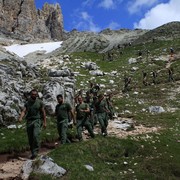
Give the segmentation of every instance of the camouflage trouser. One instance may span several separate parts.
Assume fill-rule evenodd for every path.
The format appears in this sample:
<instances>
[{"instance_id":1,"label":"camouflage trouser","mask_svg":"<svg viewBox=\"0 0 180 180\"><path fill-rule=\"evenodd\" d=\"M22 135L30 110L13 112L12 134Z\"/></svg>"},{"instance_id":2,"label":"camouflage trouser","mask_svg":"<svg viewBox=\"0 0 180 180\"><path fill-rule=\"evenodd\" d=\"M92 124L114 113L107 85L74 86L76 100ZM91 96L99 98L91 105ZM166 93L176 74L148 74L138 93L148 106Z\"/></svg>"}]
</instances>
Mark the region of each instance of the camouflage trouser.
<instances>
[{"instance_id":1,"label":"camouflage trouser","mask_svg":"<svg viewBox=\"0 0 180 180\"><path fill-rule=\"evenodd\" d=\"M89 120L90 119L85 120L81 119L77 119L77 131L78 139L81 140L82 140L82 135L83 127L85 127L88 131L91 137L94 138L94 134L92 126Z\"/></svg>"},{"instance_id":2,"label":"camouflage trouser","mask_svg":"<svg viewBox=\"0 0 180 180\"><path fill-rule=\"evenodd\" d=\"M103 135L104 132L106 136L107 135L107 131L108 121L108 117L106 112L102 112L104 113L97 113L97 117L101 127L101 131Z\"/></svg>"},{"instance_id":3,"label":"camouflage trouser","mask_svg":"<svg viewBox=\"0 0 180 180\"><path fill-rule=\"evenodd\" d=\"M168 81L171 82L171 81L174 82L174 79L172 74L169 74L169 76Z\"/></svg>"},{"instance_id":4,"label":"camouflage trouser","mask_svg":"<svg viewBox=\"0 0 180 180\"><path fill-rule=\"evenodd\" d=\"M38 154L40 146L40 138L41 124L41 120L39 119L37 119L32 121L28 120L27 121L27 131L28 139L30 147L31 152L33 156L36 156Z\"/></svg>"},{"instance_id":5,"label":"camouflage trouser","mask_svg":"<svg viewBox=\"0 0 180 180\"><path fill-rule=\"evenodd\" d=\"M95 126L98 122L97 114L95 113L93 113L94 123Z\"/></svg>"},{"instance_id":6,"label":"camouflage trouser","mask_svg":"<svg viewBox=\"0 0 180 180\"><path fill-rule=\"evenodd\" d=\"M94 129L94 125L98 124L97 123L97 121L95 115L93 111L91 111L90 114L89 121L92 127L92 129Z\"/></svg>"},{"instance_id":7,"label":"camouflage trouser","mask_svg":"<svg viewBox=\"0 0 180 180\"><path fill-rule=\"evenodd\" d=\"M112 106L110 106L109 108L109 112L110 111L108 115L109 119L113 119L114 114L114 110Z\"/></svg>"},{"instance_id":8,"label":"camouflage trouser","mask_svg":"<svg viewBox=\"0 0 180 180\"><path fill-rule=\"evenodd\" d=\"M68 123L68 119L65 119L65 120L57 122L57 127L58 131L61 144L69 143L70 142L67 137Z\"/></svg>"}]
</instances>

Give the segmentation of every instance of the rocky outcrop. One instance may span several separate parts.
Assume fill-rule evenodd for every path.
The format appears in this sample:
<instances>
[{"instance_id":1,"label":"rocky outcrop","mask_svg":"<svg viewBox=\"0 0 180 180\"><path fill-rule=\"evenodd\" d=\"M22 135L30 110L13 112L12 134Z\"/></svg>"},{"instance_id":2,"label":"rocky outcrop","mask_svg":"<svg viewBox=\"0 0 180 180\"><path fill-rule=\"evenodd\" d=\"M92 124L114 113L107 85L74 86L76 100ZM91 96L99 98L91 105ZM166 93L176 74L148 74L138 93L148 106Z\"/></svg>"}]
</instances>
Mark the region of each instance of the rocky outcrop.
<instances>
[{"instance_id":1,"label":"rocky outcrop","mask_svg":"<svg viewBox=\"0 0 180 180\"><path fill-rule=\"evenodd\" d=\"M54 5L50 5L46 3L44 5L42 9L43 10L36 9L35 5L34 0L27 0L29 1L21 0L9 0L3 1L5 0L0 0L0 26L1 32L2 32L15 38L23 40L31 40L39 38L40 39L51 39L49 38L55 39L62 40L63 36L63 18L60 6L59 4Z\"/></svg>"},{"instance_id":2,"label":"rocky outcrop","mask_svg":"<svg viewBox=\"0 0 180 180\"><path fill-rule=\"evenodd\" d=\"M124 47L138 38L147 32L147 30L130 30L126 29L114 30L106 29L99 33L87 32L80 32L74 29L70 32L64 34L65 42L64 40L62 46L58 51L63 53L70 52L86 52L84 51L98 52L103 53L111 50L116 49L120 46L120 47Z\"/></svg>"},{"instance_id":3,"label":"rocky outcrop","mask_svg":"<svg viewBox=\"0 0 180 180\"><path fill-rule=\"evenodd\" d=\"M46 112L50 115L54 113L57 102L56 95L61 94L65 97L65 101L70 103L73 108L74 104L75 80L73 71L64 67L66 63L66 65L71 61L67 58L63 58L66 56L61 56L57 58L52 55L51 58L43 58L40 62L36 62L32 64L28 63L24 60L13 54L8 53L4 49L0 47L0 87L1 85L0 94L0 126L3 125L7 126L16 122L20 114L20 112L23 107L25 102L28 97L28 93L31 89L36 88L45 105ZM52 64L47 64L49 62Z\"/></svg>"},{"instance_id":4,"label":"rocky outcrop","mask_svg":"<svg viewBox=\"0 0 180 180\"><path fill-rule=\"evenodd\" d=\"M125 29L114 30L106 29L98 33L88 32L80 32L75 29L70 32L68 32L64 33L64 39L62 46L58 51L59 53L76 52L84 52L86 51L104 53L113 50L121 50L130 45L134 45L148 42L152 42L154 40L162 40L175 39L180 37L180 22L171 22L159 27L152 30L145 30L137 29L133 30Z\"/></svg>"},{"instance_id":5,"label":"rocky outcrop","mask_svg":"<svg viewBox=\"0 0 180 180\"><path fill-rule=\"evenodd\" d=\"M138 37L133 43L134 44L139 44L147 42L155 42L157 40L170 40L175 39L180 37L180 22L170 22L152 30L150 30L143 35Z\"/></svg>"},{"instance_id":6,"label":"rocky outcrop","mask_svg":"<svg viewBox=\"0 0 180 180\"><path fill-rule=\"evenodd\" d=\"M53 160L53 159L47 156L41 156L36 160L27 160L24 164L22 170L21 178L24 179L30 179L28 178L30 174L30 173L35 172L33 173L47 174L52 176L53 177L59 178L65 175L66 171L65 169L57 165Z\"/></svg>"}]
</instances>

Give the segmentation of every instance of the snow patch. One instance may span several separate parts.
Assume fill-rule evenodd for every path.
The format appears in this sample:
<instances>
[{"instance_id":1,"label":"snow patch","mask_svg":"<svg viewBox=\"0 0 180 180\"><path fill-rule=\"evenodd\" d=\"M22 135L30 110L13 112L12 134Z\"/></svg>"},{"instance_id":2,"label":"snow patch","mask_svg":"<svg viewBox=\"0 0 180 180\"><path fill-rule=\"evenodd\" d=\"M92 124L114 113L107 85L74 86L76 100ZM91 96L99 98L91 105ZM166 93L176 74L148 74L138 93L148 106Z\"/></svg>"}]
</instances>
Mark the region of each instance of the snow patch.
<instances>
[{"instance_id":1,"label":"snow patch","mask_svg":"<svg viewBox=\"0 0 180 180\"><path fill-rule=\"evenodd\" d=\"M61 45L63 41L58 41L60 42L50 42L46 43L30 44L22 45L16 44L9 46L4 46L4 47L7 51L12 52L19 56L19 57L23 57L30 53L37 51L45 51L45 53L49 53L55 50L60 47L61 47Z\"/></svg>"}]
</instances>

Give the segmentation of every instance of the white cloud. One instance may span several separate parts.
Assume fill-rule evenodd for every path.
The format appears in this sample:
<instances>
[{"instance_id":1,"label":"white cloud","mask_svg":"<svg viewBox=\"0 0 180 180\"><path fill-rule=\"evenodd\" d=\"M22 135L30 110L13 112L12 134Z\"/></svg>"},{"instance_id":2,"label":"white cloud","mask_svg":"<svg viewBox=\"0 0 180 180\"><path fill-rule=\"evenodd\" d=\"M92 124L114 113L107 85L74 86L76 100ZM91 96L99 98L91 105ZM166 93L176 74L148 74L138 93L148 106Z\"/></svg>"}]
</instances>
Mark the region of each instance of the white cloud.
<instances>
[{"instance_id":1,"label":"white cloud","mask_svg":"<svg viewBox=\"0 0 180 180\"><path fill-rule=\"evenodd\" d=\"M83 6L92 6L94 4L95 0L87 0L83 2L82 5Z\"/></svg>"},{"instance_id":2,"label":"white cloud","mask_svg":"<svg viewBox=\"0 0 180 180\"><path fill-rule=\"evenodd\" d=\"M103 8L106 9L114 9L115 7L115 2L112 0L104 0L100 3L99 4L98 6Z\"/></svg>"},{"instance_id":3,"label":"white cloud","mask_svg":"<svg viewBox=\"0 0 180 180\"><path fill-rule=\"evenodd\" d=\"M100 0L85 0L82 4L83 7L89 6L90 7L98 5L96 6L106 9L112 9L116 8L118 4L122 3L124 0L101 0L100 4L99 1ZM97 2L99 3L96 3Z\"/></svg>"},{"instance_id":4,"label":"white cloud","mask_svg":"<svg viewBox=\"0 0 180 180\"><path fill-rule=\"evenodd\" d=\"M155 4L158 3L159 0L136 0L134 1L135 0L131 1L128 3L128 10L130 14L133 14L138 12L141 11L142 8L147 8L151 7Z\"/></svg>"},{"instance_id":5,"label":"white cloud","mask_svg":"<svg viewBox=\"0 0 180 180\"><path fill-rule=\"evenodd\" d=\"M121 25L116 22L111 22L108 26L111 30L120 29L121 26L119 26Z\"/></svg>"},{"instance_id":6,"label":"white cloud","mask_svg":"<svg viewBox=\"0 0 180 180\"><path fill-rule=\"evenodd\" d=\"M174 21L180 21L180 9L179 11L180 4L180 0L170 0L169 3L162 3L156 6L146 13L144 18L143 18L138 22L134 23L134 28L147 29L153 29L166 23Z\"/></svg>"},{"instance_id":7,"label":"white cloud","mask_svg":"<svg viewBox=\"0 0 180 180\"><path fill-rule=\"evenodd\" d=\"M93 17L88 14L88 13L84 11L79 13L79 19L77 24L76 22L75 28L80 29L87 31L99 32L101 30L93 21Z\"/></svg>"},{"instance_id":8,"label":"white cloud","mask_svg":"<svg viewBox=\"0 0 180 180\"><path fill-rule=\"evenodd\" d=\"M92 19L87 12L81 12L81 15L82 19L86 21L91 20L92 22Z\"/></svg>"}]
</instances>

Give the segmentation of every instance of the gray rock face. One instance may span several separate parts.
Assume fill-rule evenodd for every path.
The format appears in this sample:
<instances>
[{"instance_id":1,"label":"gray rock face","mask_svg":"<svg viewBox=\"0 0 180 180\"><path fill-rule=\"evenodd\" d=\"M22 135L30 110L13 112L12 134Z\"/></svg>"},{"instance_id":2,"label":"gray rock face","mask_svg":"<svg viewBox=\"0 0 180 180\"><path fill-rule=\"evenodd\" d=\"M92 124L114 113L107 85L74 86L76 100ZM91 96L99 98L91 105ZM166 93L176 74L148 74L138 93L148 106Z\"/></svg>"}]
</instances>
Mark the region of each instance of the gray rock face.
<instances>
[{"instance_id":1,"label":"gray rock face","mask_svg":"<svg viewBox=\"0 0 180 180\"><path fill-rule=\"evenodd\" d=\"M107 29L99 33L87 32L78 32L77 30L73 30L70 32L64 34L64 38L65 40L62 45L62 48L59 50L62 52L80 52L87 51L104 53L110 50L116 49L119 47L117 46L125 47L128 43L132 42L138 38L140 36L146 33L148 31L144 30L126 30L122 29L115 31Z\"/></svg>"},{"instance_id":2,"label":"gray rock face","mask_svg":"<svg viewBox=\"0 0 180 180\"><path fill-rule=\"evenodd\" d=\"M59 4L54 5L50 5L46 3L43 7L42 10L36 10L35 3L34 5L34 0L27 0L29 1L21 0L0 0L0 26L1 32L2 32L13 37L24 40L29 40L34 38L49 39L51 38L54 39L62 40L63 34L63 18L60 6Z\"/></svg>"},{"instance_id":3,"label":"gray rock face","mask_svg":"<svg viewBox=\"0 0 180 180\"><path fill-rule=\"evenodd\" d=\"M57 104L56 96L59 94L62 94L67 102L69 102L73 107L74 103L74 97L75 81L72 70L68 69L63 66L61 70L59 70L59 61L64 61L63 56L58 58L52 56L51 60L53 61L54 67L46 65L44 62L48 60L45 58L41 60L41 65L37 62L33 64L27 63L22 59L14 55L7 52L0 48L0 83L1 87L0 92L0 125L4 125L7 126L16 122L20 114L20 112L23 107L26 100L24 94L30 91L31 89L36 88L39 92L40 98L43 100L47 114L54 114L56 104ZM42 64L45 66L42 72ZM49 74L48 72L54 72Z\"/></svg>"}]
</instances>

